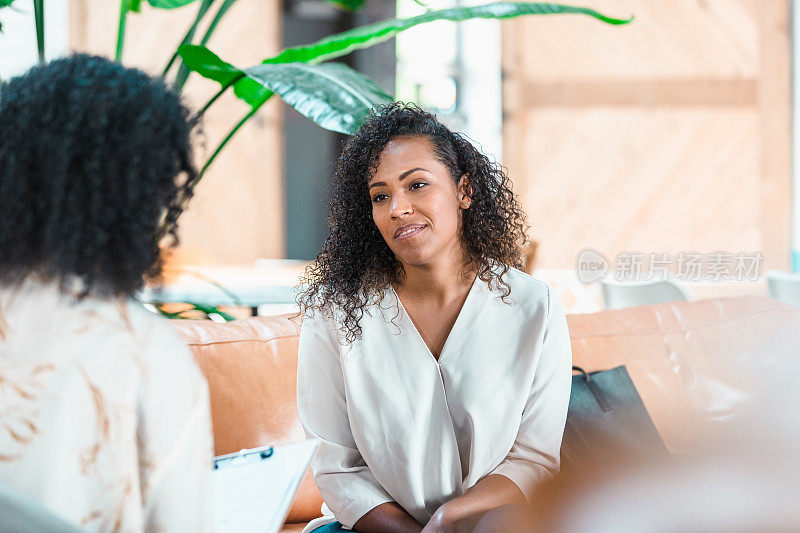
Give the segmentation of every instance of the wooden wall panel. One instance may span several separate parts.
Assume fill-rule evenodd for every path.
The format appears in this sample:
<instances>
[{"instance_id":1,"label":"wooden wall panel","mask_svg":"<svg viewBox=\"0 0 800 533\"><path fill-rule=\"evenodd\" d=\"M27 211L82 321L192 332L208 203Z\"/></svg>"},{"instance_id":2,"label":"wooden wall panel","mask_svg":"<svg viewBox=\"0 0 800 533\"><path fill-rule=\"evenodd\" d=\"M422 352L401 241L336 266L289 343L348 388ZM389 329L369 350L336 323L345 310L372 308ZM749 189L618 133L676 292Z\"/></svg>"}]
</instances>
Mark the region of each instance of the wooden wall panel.
<instances>
[{"instance_id":1,"label":"wooden wall panel","mask_svg":"<svg viewBox=\"0 0 800 533\"><path fill-rule=\"evenodd\" d=\"M751 141L758 133L758 116L751 110L687 109L618 109L610 107L594 107L582 109L552 109L531 110L525 114L526 152L518 173L533 177L522 199L532 223L531 235L539 242L537 265L551 268L573 268L579 249L593 247L613 257L618 251L667 252L726 249L751 251L761 248L758 149Z\"/></svg>"},{"instance_id":2,"label":"wooden wall panel","mask_svg":"<svg viewBox=\"0 0 800 533\"><path fill-rule=\"evenodd\" d=\"M758 6L757 16L762 30L760 34L760 62L758 111L760 118L761 176L761 221L763 247L768 267L789 270L790 263L792 211L791 154L791 99L789 19L789 7L784 0L751 0L750 4Z\"/></svg>"},{"instance_id":3,"label":"wooden wall panel","mask_svg":"<svg viewBox=\"0 0 800 533\"><path fill-rule=\"evenodd\" d=\"M636 20L630 25L617 27L603 24L591 18L572 15L557 15L521 18L509 23L522 27L517 44L523 52L523 66L527 77L546 80L595 79L711 78L715 80L757 76L759 55L757 19L751 11L749 0L594 0L576 4L589 6L611 16L622 18L634 15ZM762 0L767 3L785 0Z\"/></svg>"},{"instance_id":4,"label":"wooden wall panel","mask_svg":"<svg viewBox=\"0 0 800 533\"><path fill-rule=\"evenodd\" d=\"M791 209L788 4L785 0L596 0L591 6L613 16L637 16L629 27L614 27L571 16L527 17L503 24L504 94L504 161L532 222L531 236L539 242L537 266L544 268L574 268L578 251L586 246L598 249L612 260L620 251L665 252L726 250L765 253L763 268L788 268Z\"/></svg>"},{"instance_id":5,"label":"wooden wall panel","mask_svg":"<svg viewBox=\"0 0 800 533\"><path fill-rule=\"evenodd\" d=\"M193 260L220 263L249 263L260 257L284 257L283 199L281 105L277 100L265 106L251 122L241 130L219 158L196 190L196 195L180 222L181 249ZM251 65L278 51L280 44L280 0L240 0L230 10L209 43L210 48L234 64ZM159 74L193 18L198 6L192 5L172 11L152 9L143 1L142 13L129 15L123 64L139 67L152 74ZM116 38L119 4L105 0L71 0L71 49L113 57ZM248 110L245 105L229 94L219 100L205 117L197 141L198 164L208 156L228 130ZM193 75L184 90L185 101L195 109L199 108L216 89L217 85Z\"/></svg>"}]
</instances>

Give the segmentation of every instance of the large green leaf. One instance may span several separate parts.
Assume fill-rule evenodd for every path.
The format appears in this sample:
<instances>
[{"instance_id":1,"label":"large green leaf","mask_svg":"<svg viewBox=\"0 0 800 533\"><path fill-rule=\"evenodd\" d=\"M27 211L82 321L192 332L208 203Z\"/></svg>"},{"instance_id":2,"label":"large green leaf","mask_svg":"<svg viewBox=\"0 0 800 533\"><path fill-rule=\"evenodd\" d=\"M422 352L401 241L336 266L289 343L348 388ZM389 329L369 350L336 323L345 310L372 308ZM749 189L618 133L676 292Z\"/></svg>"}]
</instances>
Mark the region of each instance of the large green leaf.
<instances>
[{"instance_id":1,"label":"large green leaf","mask_svg":"<svg viewBox=\"0 0 800 533\"><path fill-rule=\"evenodd\" d=\"M462 21L472 18L510 18L525 15L568 14L583 14L611 24L624 24L633 19L616 19L605 16L592 9L539 2L499 2L475 7L460 7L428 12L422 15L406 19L391 19L330 36L308 45L287 48L275 57L266 59L263 63L305 62L314 64L345 55L357 49L366 48L387 40L400 32L420 24L440 20ZM219 82L224 88L233 84L235 95L252 106L262 105L269 93L259 84L244 75L244 71L227 63L203 46L185 45L180 47L179 52L188 68L207 78Z\"/></svg>"},{"instance_id":2,"label":"large green leaf","mask_svg":"<svg viewBox=\"0 0 800 533\"><path fill-rule=\"evenodd\" d=\"M224 61L204 47L186 44L180 48L180 53L189 69L217 82L224 87L235 83L236 95L256 109L274 92L299 112L324 128L345 133L354 131L373 106L392 102L392 97L387 94L373 81L342 64L330 63L315 65L299 63L269 63L242 70Z\"/></svg>"},{"instance_id":3,"label":"large green leaf","mask_svg":"<svg viewBox=\"0 0 800 533\"><path fill-rule=\"evenodd\" d=\"M224 61L215 54L203 46L188 44L179 46L178 53L190 70L196 72L202 76L217 82L224 86L229 85L235 81L247 77L244 71Z\"/></svg>"},{"instance_id":4,"label":"large green leaf","mask_svg":"<svg viewBox=\"0 0 800 533\"><path fill-rule=\"evenodd\" d=\"M196 1L197 0L147 0L149 4L153 7L163 9L173 9L185 6Z\"/></svg>"},{"instance_id":5,"label":"large green leaf","mask_svg":"<svg viewBox=\"0 0 800 533\"><path fill-rule=\"evenodd\" d=\"M355 11L364 6L365 0L328 0L331 2L339 5L343 7L349 11Z\"/></svg>"},{"instance_id":6,"label":"large green leaf","mask_svg":"<svg viewBox=\"0 0 800 533\"><path fill-rule=\"evenodd\" d=\"M262 84L247 76L245 69L240 69L224 61L204 46L186 44L179 47L178 53L189 70L196 72L206 78L217 82L224 88L234 85L235 95L252 106L261 105L269 92Z\"/></svg>"},{"instance_id":7,"label":"large green leaf","mask_svg":"<svg viewBox=\"0 0 800 533\"><path fill-rule=\"evenodd\" d=\"M283 63L281 64L263 64L246 70L247 76L281 97L286 103L323 128L348 134L355 132L374 107L392 102L393 98L387 94L371 79L340 63L327 63L319 65L311 65L303 63Z\"/></svg>"},{"instance_id":8,"label":"large green leaf","mask_svg":"<svg viewBox=\"0 0 800 533\"><path fill-rule=\"evenodd\" d=\"M391 19L329 36L311 44L288 48L275 57L265 60L265 62L320 62L342 56L358 49L369 47L389 39L401 32L418 25L439 20L460 21L477 18L492 19L502 19L530 15L577 14L590 16L607 23L617 25L629 23L633 18L619 19L606 16L590 8L569 6L560 4L536 2L520 2L504 1L472 7L457 7L427 12L421 15L405 19Z\"/></svg>"}]
</instances>

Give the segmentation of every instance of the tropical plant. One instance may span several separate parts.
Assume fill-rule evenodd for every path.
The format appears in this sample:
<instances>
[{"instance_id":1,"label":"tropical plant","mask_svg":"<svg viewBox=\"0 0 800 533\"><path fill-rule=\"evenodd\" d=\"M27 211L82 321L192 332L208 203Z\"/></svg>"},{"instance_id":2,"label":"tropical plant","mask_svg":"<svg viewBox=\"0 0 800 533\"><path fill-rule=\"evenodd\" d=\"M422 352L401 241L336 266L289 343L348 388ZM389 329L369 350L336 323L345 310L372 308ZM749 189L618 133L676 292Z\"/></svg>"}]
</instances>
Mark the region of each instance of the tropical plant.
<instances>
[{"instance_id":1,"label":"tropical plant","mask_svg":"<svg viewBox=\"0 0 800 533\"><path fill-rule=\"evenodd\" d=\"M418 16L402 19L390 19L331 35L313 43L288 48L254 66L238 67L226 62L205 46L236 0L144 0L155 9L177 9L193 3L198 5L196 14L176 50L165 65L162 74L178 91L182 90L191 72L217 82L220 87L199 111L200 117L226 92L232 89L235 96L247 104L248 110L230 129L203 164L191 187L196 186L219 155L244 124L274 95L323 128L348 134L355 131L373 107L394 100L376 82L341 63L328 62L355 51L381 43L414 26L441 20L457 22L473 19L504 19L530 15L574 14L588 16L612 25L626 24L634 20L608 17L593 9L552 3L501 1L478 6L430 10ZM142 0L121 0L115 59L122 62L125 46L126 23L129 15L141 12ZM44 61L44 21L43 0L33 0L39 60ZM348 10L360 9L366 0L328 0ZM197 31L203 21L214 13L204 33L197 39ZM204 310L194 305L195 310L226 317L215 309ZM8 6L15 0L0 0L0 8ZM423 0L413 0L424 7Z\"/></svg>"},{"instance_id":2,"label":"tropical plant","mask_svg":"<svg viewBox=\"0 0 800 533\"><path fill-rule=\"evenodd\" d=\"M182 303L167 303L160 302L146 305L152 311L169 319L206 319L218 322L230 322L235 320L234 316L224 311L218 306L213 306L190 302Z\"/></svg>"},{"instance_id":3,"label":"tropical plant","mask_svg":"<svg viewBox=\"0 0 800 533\"><path fill-rule=\"evenodd\" d=\"M477 6L430 10L421 15L404 19L390 19L329 36L309 44L287 48L275 56L266 58L258 65L242 68L227 63L205 46L236 0L144 0L153 8L174 10L196 2L198 7L195 17L161 73L178 91L182 90L192 71L221 85L197 114L201 117L224 93L232 88L235 95L249 106L249 110L230 129L203 164L192 186L196 186L211 165L244 124L275 94L303 115L324 128L348 134L356 130L374 106L391 102L393 98L372 80L343 64L326 62L385 41L406 30L418 25L441 20L458 22L476 18L501 19L532 15L580 14L614 25L626 24L633 20L608 17L592 9L552 3L503 1ZM120 12L115 57L118 62L123 59L127 18L132 13L140 13L143 0L120 0ZM33 0L39 60L44 62L44 19L43 0ZM357 10L366 0L327 0L349 10ZM213 11L213 16L201 38L195 38L201 24ZM15 0L0 0L0 8L11 5ZM414 1L425 6L421 0Z\"/></svg>"},{"instance_id":4,"label":"tropical plant","mask_svg":"<svg viewBox=\"0 0 800 533\"><path fill-rule=\"evenodd\" d=\"M491 19L503 19L529 15L580 14L614 25L626 24L633 20L608 17L592 9L551 3L502 1L473 7L457 7L427 12L421 15L405 19L390 19L329 36L313 43L287 48L274 57L265 58L260 65L244 68L231 65L205 47L206 38L197 45L190 44L192 38L184 39L177 52L183 61L183 67L220 84L220 88L200 111L201 116L224 93L232 87L235 95L249 106L248 112L237 122L220 142L201 168L197 180L199 181L230 140L267 100L276 94L302 114L324 128L349 134L356 130L374 105L391 102L392 97L381 90L375 82L344 65L324 62L344 56L356 50L370 47L385 41L406 30L418 25L441 20L457 22L476 18ZM178 76L176 86L181 88L186 78Z\"/></svg>"}]
</instances>

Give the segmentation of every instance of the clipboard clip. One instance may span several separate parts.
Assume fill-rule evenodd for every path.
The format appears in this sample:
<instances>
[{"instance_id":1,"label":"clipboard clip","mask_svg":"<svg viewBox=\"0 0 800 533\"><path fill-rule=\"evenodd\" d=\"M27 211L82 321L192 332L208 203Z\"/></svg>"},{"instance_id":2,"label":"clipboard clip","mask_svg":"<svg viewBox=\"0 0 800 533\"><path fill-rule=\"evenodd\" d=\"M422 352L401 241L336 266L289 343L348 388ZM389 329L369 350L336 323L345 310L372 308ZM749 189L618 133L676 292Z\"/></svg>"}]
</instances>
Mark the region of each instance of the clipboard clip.
<instances>
[{"instance_id":1,"label":"clipboard clip","mask_svg":"<svg viewBox=\"0 0 800 533\"><path fill-rule=\"evenodd\" d=\"M243 449L239 451L215 457L214 462L215 471L221 467L227 467L244 464L267 459L273 455L275 449L271 446L264 446L259 448L247 449Z\"/></svg>"}]
</instances>

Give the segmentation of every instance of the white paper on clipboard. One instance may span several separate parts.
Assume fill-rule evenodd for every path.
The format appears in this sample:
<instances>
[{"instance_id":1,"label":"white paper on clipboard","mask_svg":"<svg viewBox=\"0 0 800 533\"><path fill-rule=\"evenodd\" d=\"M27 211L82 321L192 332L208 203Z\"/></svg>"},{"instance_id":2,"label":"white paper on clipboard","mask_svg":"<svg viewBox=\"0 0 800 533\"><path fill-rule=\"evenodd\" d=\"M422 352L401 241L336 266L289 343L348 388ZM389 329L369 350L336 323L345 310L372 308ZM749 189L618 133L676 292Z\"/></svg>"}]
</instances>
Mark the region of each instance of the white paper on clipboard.
<instances>
[{"instance_id":1,"label":"white paper on clipboard","mask_svg":"<svg viewBox=\"0 0 800 533\"><path fill-rule=\"evenodd\" d=\"M213 471L212 484L215 528L216 532L257 533L277 533L281 528L301 479L319 442L315 440L308 440L300 443L274 448L271 456L264 459L258 458L238 463L227 464Z\"/></svg>"}]
</instances>

